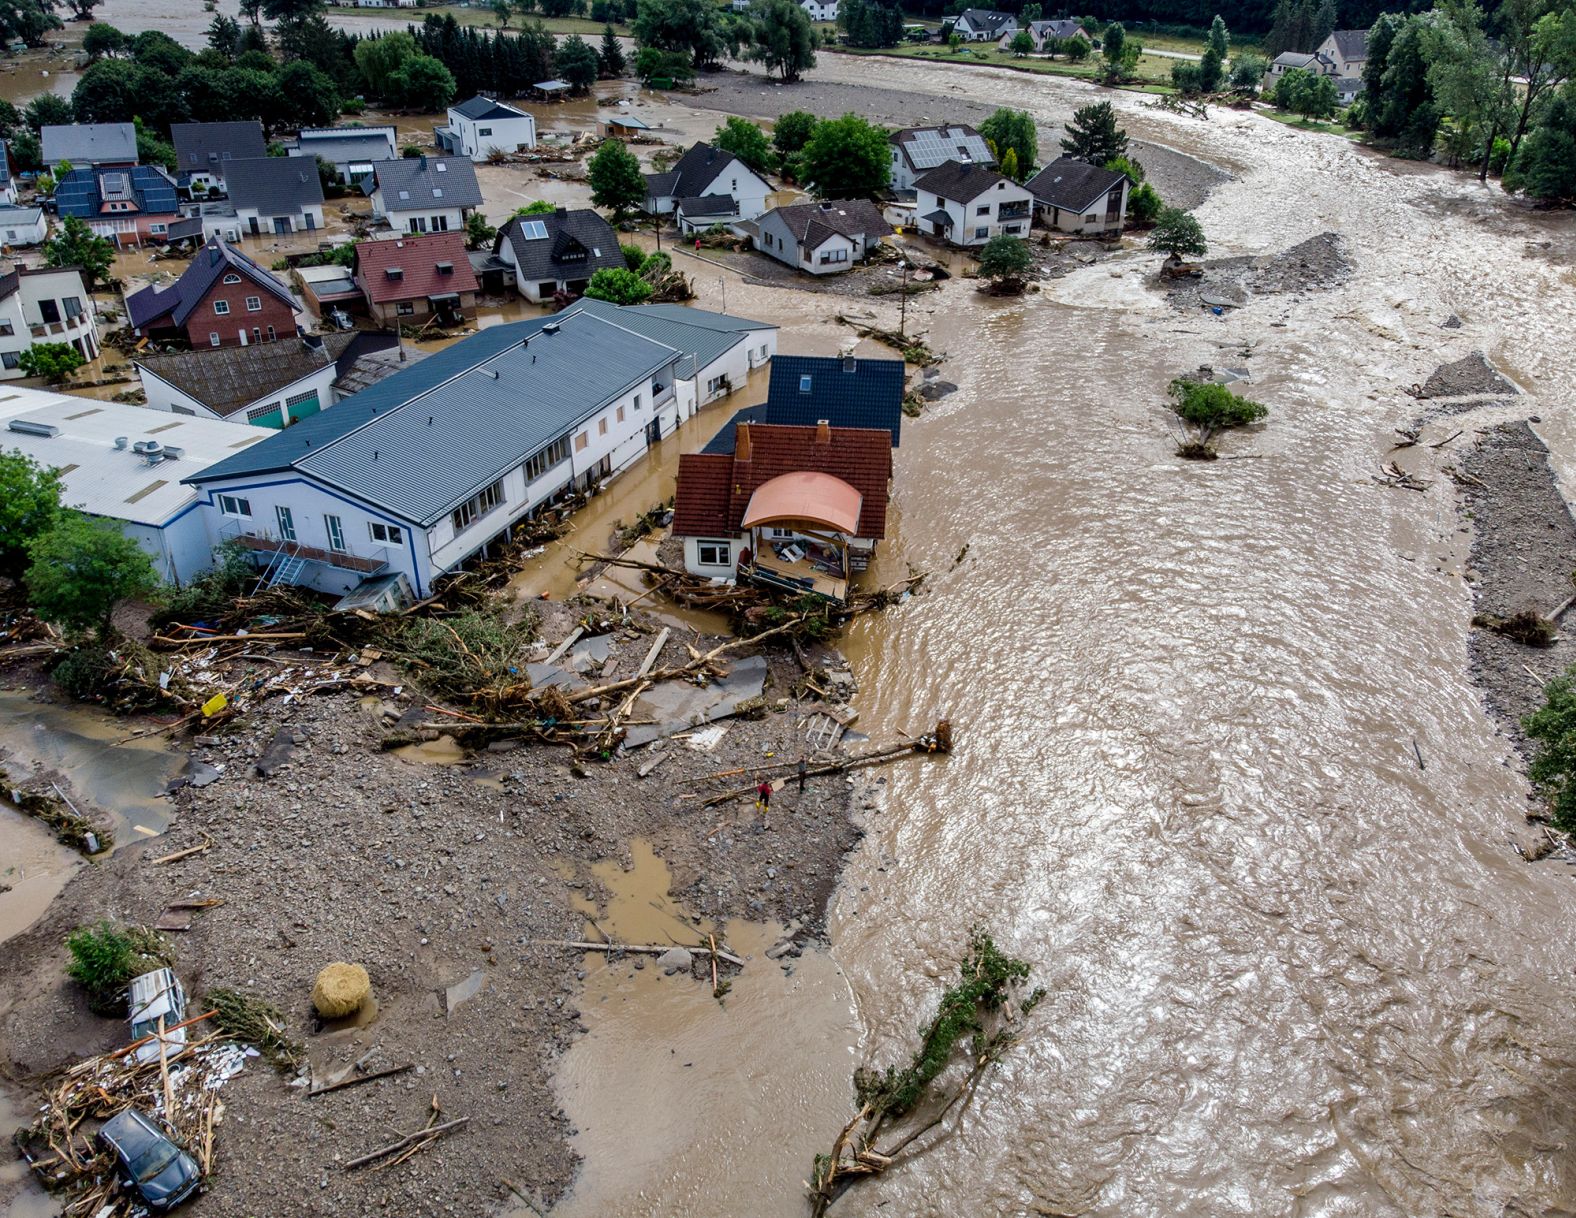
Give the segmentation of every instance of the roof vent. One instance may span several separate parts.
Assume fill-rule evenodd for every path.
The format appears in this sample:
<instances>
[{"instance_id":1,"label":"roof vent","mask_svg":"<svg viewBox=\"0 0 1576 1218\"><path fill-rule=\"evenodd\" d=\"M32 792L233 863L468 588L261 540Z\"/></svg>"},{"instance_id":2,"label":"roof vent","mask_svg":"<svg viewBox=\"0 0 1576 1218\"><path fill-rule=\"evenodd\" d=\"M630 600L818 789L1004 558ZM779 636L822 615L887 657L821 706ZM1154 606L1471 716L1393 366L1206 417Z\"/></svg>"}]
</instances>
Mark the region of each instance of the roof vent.
<instances>
[{"instance_id":1,"label":"roof vent","mask_svg":"<svg viewBox=\"0 0 1576 1218\"><path fill-rule=\"evenodd\" d=\"M119 451L124 451L128 446L128 437L124 436L114 438L114 448Z\"/></svg>"},{"instance_id":2,"label":"roof vent","mask_svg":"<svg viewBox=\"0 0 1576 1218\"><path fill-rule=\"evenodd\" d=\"M496 380L500 379L500 374L497 369L487 368L483 368L478 370L484 375Z\"/></svg>"},{"instance_id":3,"label":"roof vent","mask_svg":"<svg viewBox=\"0 0 1576 1218\"><path fill-rule=\"evenodd\" d=\"M553 335L558 333L560 329L560 323L556 322L546 323L542 328L542 333L548 335Z\"/></svg>"},{"instance_id":4,"label":"roof vent","mask_svg":"<svg viewBox=\"0 0 1576 1218\"><path fill-rule=\"evenodd\" d=\"M185 455L185 449L181 447L166 445L162 451L162 455L165 460L178 460Z\"/></svg>"},{"instance_id":5,"label":"roof vent","mask_svg":"<svg viewBox=\"0 0 1576 1218\"><path fill-rule=\"evenodd\" d=\"M844 353L843 360L843 369L845 373L851 373L855 371L856 367L856 359L852 352Z\"/></svg>"},{"instance_id":6,"label":"roof vent","mask_svg":"<svg viewBox=\"0 0 1576 1218\"><path fill-rule=\"evenodd\" d=\"M23 434L48 438L58 436L60 429L55 425L24 419L12 419L9 424L9 430Z\"/></svg>"},{"instance_id":7,"label":"roof vent","mask_svg":"<svg viewBox=\"0 0 1576 1218\"><path fill-rule=\"evenodd\" d=\"M815 442L818 445L828 445L830 442L830 433L829 420L823 419L817 420Z\"/></svg>"}]
</instances>

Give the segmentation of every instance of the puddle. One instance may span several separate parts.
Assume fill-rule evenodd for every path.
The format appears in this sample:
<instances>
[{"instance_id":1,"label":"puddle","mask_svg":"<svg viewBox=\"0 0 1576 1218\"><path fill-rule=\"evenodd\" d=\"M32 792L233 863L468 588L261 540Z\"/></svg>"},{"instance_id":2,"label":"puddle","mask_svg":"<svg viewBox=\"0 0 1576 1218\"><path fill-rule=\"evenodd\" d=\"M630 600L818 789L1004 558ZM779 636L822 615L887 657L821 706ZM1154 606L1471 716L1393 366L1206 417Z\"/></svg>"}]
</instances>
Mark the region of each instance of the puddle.
<instances>
[{"instance_id":1,"label":"puddle","mask_svg":"<svg viewBox=\"0 0 1576 1218\"><path fill-rule=\"evenodd\" d=\"M4 1137L5 1145L0 1154L0 1210L6 1218L52 1218L59 1213L59 1207L35 1180L26 1163L10 1145L10 1134L32 1118L31 1103L20 1093L0 1085L0 1137Z\"/></svg>"},{"instance_id":2,"label":"puddle","mask_svg":"<svg viewBox=\"0 0 1576 1218\"><path fill-rule=\"evenodd\" d=\"M358 1031L367 1027L377 1020L380 1012L380 1005L375 992L369 994L357 1011L351 1015L339 1019L323 1022L319 1038L339 1036L343 1039L343 1034Z\"/></svg>"},{"instance_id":3,"label":"puddle","mask_svg":"<svg viewBox=\"0 0 1576 1218\"><path fill-rule=\"evenodd\" d=\"M587 938L599 939L598 928L617 941L634 944L691 944L701 941L706 933L717 930L714 922L693 918L668 895L672 877L668 867L644 838L634 838L630 844L632 867L626 870L616 858L592 864L591 875L609 896L606 906L599 906L589 898L577 893L571 897L572 908L588 917Z\"/></svg>"},{"instance_id":4,"label":"puddle","mask_svg":"<svg viewBox=\"0 0 1576 1218\"><path fill-rule=\"evenodd\" d=\"M41 916L82 863L81 856L74 850L60 843L48 827L0 802L0 877L0 944L23 931Z\"/></svg>"},{"instance_id":5,"label":"puddle","mask_svg":"<svg viewBox=\"0 0 1576 1218\"><path fill-rule=\"evenodd\" d=\"M463 764L471 760L469 754L451 736L440 736L434 740L407 745L391 750L392 755L408 763L416 764L450 766Z\"/></svg>"}]
</instances>

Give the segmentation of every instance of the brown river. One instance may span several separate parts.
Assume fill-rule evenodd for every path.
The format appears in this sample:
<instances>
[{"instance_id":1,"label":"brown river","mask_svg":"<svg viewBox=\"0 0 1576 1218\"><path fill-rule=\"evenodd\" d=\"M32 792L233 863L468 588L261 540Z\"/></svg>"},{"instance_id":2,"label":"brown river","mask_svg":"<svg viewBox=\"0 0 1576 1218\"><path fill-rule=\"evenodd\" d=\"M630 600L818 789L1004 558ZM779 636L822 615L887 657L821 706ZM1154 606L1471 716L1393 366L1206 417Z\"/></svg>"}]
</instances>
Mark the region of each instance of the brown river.
<instances>
[{"instance_id":1,"label":"brown river","mask_svg":"<svg viewBox=\"0 0 1576 1218\"><path fill-rule=\"evenodd\" d=\"M1349 241L1358 271L1334 291L1263 299L1224 317L1174 312L1150 286L1157 259L1136 251L1072 274L1019 301L987 301L958 279L909 309L959 389L906 427L896 469L897 532L875 578L933 571L924 595L857 626L846 643L862 686L860 728L883 740L951 715L960 745L946 762L893 766L830 915L831 953L808 953L790 978L767 967L741 976L727 1004L593 975L582 1004L591 1030L566 1056L558 1083L588 1165L561 1215L789 1218L805 1213L799 1182L851 1112L850 1069L903 1056L953 969L971 924L986 925L1050 990L1017 1046L931 1150L840 1200L837 1215L1351 1216L1576 1213L1576 1036L1570 1018L1576 986L1563 935L1576 895L1565 867L1524 865L1507 842L1520 823L1525 788L1467 673L1465 545L1446 481L1421 496L1379 487L1369 476L1417 405L1400 392L1444 362L1481 349L1532 395L1568 495L1576 486L1576 242L1570 216L1528 213L1472 180L1381 160L1345 142L1220 109L1200 123L1115 96L1130 132L1220 165L1233 175L1198 212L1217 255L1274 253L1330 229ZM1269 423L1224 449L1255 458L1198 465L1175 459L1161 404L1169 377L1202 364L1248 368ZM1013 104L1055 124L1092 91L1060 80L825 56L815 78ZM895 324L896 306L754 286L706 268L699 304L784 322L783 351L832 352L843 332L829 316L856 307ZM670 492L673 454L666 452L584 521L575 544ZM745 926L733 938L758 953L771 934Z\"/></svg>"}]
</instances>

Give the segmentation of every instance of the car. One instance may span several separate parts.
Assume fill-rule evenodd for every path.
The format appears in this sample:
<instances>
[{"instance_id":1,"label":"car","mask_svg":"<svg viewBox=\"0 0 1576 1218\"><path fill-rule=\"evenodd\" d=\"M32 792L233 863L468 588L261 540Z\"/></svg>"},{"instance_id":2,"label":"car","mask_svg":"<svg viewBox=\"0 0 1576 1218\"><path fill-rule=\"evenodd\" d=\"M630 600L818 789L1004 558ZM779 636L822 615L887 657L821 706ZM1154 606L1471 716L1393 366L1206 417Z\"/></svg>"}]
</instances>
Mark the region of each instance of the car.
<instances>
[{"instance_id":1,"label":"car","mask_svg":"<svg viewBox=\"0 0 1576 1218\"><path fill-rule=\"evenodd\" d=\"M185 1046L187 1038L186 1028L177 1027L185 1021L186 999L180 982L170 968L159 968L134 978L129 987L129 1011L131 1038L133 1042L153 1037L133 1052L137 1063L157 1062L161 1053L159 1034L161 1019L164 1028L169 1029L162 1038L166 1054L173 1055Z\"/></svg>"},{"instance_id":2,"label":"car","mask_svg":"<svg viewBox=\"0 0 1576 1218\"><path fill-rule=\"evenodd\" d=\"M152 1118L135 1108L127 1108L108 1121L97 1135L100 1143L113 1153L117 1161L117 1174L122 1185L152 1211L162 1213L172 1210L195 1193L201 1180L201 1172L194 1158L174 1142Z\"/></svg>"}]
</instances>

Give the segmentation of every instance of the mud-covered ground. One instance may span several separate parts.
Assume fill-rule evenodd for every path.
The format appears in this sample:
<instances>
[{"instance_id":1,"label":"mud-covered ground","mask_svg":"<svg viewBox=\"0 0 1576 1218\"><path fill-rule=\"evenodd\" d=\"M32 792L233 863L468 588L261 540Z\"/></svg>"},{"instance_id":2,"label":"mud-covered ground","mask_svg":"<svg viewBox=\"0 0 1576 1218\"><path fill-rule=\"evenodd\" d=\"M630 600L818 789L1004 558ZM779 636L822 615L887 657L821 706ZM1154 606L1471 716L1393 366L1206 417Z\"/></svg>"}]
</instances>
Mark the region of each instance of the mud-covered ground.
<instances>
[{"instance_id":1,"label":"mud-covered ground","mask_svg":"<svg viewBox=\"0 0 1576 1218\"><path fill-rule=\"evenodd\" d=\"M673 873L672 896L697 914L799 923L801 936L816 933L844 853L855 841L850 779L835 775L778 793L768 828L749 798L705 809L704 797L752 779L752 766L799 756L809 703L791 697L799 664L788 654L773 654L762 719L734 719L712 752L668 743L672 756L643 780L635 772L652 751L576 768L568 748L536 744L484 751L468 762L433 744L420 762L381 749L394 715L427 705L415 689L381 698L341 694L266 703L192 747L193 760L222 770L216 781L176 792L176 826L162 838L128 845L75 879L40 922L8 943L0 964L0 1066L18 1081L125 1042L122 1022L92 1016L65 974L64 938L72 928L104 917L149 925L174 898L215 897L225 901L172 939L181 976L194 999L210 986L237 986L277 1003L321 1074L367 1055L367 1070L412 1061L414 1071L315 1099L257 1062L228 1085L215 1172L193 1215L473 1214L506 1197L505 1177L546 1206L568 1186L576 1166L548 1079L553 1059L577 1030L580 954L557 943L597 936L570 901L603 899L588 865L609 858L629 860L631 839L646 838ZM321 1030L308 1001L315 972L336 959L367 966L379 1009L366 1027ZM470 1127L389 1171L346 1173L340 1163L422 1125L434 1096L448 1117L470 1116ZM608 679L633 671L650 647L650 635L631 631L612 642ZM444 991L479 974L480 993L448 1011ZM567 635L573 614L555 605L542 637ZM690 635L676 632L661 662L683 664ZM208 840L208 851L161 866L149 860ZM696 784L717 771L743 774Z\"/></svg>"},{"instance_id":2,"label":"mud-covered ground","mask_svg":"<svg viewBox=\"0 0 1576 1218\"><path fill-rule=\"evenodd\" d=\"M1331 289L1348 280L1355 268L1348 243L1338 234L1326 231L1280 253L1256 258L1242 256L1205 261L1202 276L1174 281L1167 289L1167 300L1173 307L1186 310L1215 305L1237 307L1249 307L1255 297L1294 296Z\"/></svg>"}]
</instances>

